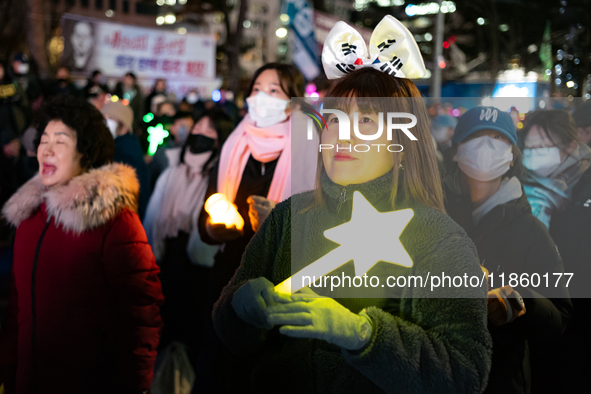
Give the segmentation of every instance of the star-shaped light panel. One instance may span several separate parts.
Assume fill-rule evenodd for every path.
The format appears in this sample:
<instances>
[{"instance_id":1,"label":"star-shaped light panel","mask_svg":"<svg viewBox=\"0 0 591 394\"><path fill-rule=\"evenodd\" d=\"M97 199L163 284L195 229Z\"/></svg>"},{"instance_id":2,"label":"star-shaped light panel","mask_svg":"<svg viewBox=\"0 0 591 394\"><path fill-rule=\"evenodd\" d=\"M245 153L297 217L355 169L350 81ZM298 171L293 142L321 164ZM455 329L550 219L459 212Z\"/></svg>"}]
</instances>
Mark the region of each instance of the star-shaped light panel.
<instances>
[{"instance_id":1,"label":"star-shaped light panel","mask_svg":"<svg viewBox=\"0 0 591 394\"><path fill-rule=\"evenodd\" d=\"M301 289L303 283L302 278L306 276L319 278L331 272L353 258L356 276L362 276L374 266L378 261L382 261L407 267L412 267L413 262L399 239L401 234L414 215L413 209L406 209L382 213L378 212L363 196L360 192L355 191L353 198L353 208L351 220L345 223L324 232L326 238L339 244L340 246L298 272L275 287L275 292L286 293L293 293Z\"/></svg>"},{"instance_id":2,"label":"star-shaped light panel","mask_svg":"<svg viewBox=\"0 0 591 394\"><path fill-rule=\"evenodd\" d=\"M147 130L149 134L147 139L149 142L149 146L148 153L153 156L155 153L159 145L161 145L166 137L168 137L169 133L168 131L164 129L163 125L160 123L155 126L150 126Z\"/></svg>"}]
</instances>

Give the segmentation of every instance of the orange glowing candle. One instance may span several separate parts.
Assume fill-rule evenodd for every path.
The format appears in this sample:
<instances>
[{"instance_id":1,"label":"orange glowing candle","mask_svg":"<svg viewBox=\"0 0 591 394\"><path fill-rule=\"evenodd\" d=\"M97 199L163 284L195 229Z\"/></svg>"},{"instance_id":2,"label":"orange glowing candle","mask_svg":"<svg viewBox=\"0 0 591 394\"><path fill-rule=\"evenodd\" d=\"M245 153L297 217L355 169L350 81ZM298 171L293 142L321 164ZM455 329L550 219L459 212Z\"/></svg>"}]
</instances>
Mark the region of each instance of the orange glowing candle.
<instances>
[{"instance_id":1,"label":"orange glowing candle","mask_svg":"<svg viewBox=\"0 0 591 394\"><path fill-rule=\"evenodd\" d=\"M210 216L212 224L224 224L228 228L235 226L238 230L242 230L244 226L244 220L238 212L236 206L228 200L224 194L220 193L216 193L209 197L205 203L205 210Z\"/></svg>"}]
</instances>

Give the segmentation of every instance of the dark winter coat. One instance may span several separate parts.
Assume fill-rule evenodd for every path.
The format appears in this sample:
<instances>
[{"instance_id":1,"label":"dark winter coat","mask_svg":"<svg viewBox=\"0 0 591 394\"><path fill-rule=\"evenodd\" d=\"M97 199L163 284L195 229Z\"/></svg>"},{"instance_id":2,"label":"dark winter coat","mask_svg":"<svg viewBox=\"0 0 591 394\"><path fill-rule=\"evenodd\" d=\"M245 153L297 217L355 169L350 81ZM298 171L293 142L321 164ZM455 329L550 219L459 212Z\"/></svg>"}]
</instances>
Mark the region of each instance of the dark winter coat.
<instances>
[{"instance_id":1,"label":"dark winter coat","mask_svg":"<svg viewBox=\"0 0 591 394\"><path fill-rule=\"evenodd\" d=\"M572 197L568 206L563 212L553 212L550 225L550 234L558 247L563 260L565 271L575 273L569 287L573 298L585 297L591 299L591 293L589 289L589 280L591 273L591 169L588 169L572 190Z\"/></svg>"},{"instance_id":2,"label":"dark winter coat","mask_svg":"<svg viewBox=\"0 0 591 394\"><path fill-rule=\"evenodd\" d=\"M144 160L142 150L137 136L130 133L126 134L115 138L115 153L113 161L129 165L135 169L140 185L138 204L138 214L142 220L152 191L151 182L151 175L150 170Z\"/></svg>"},{"instance_id":3,"label":"dark winter coat","mask_svg":"<svg viewBox=\"0 0 591 394\"><path fill-rule=\"evenodd\" d=\"M472 203L469 195L456 195L446 186L446 210L451 217L464 228L476 246L481 263L494 275L492 288L501 287L499 274L505 273L505 285L509 283L509 273L537 273L541 276L548 272L553 285L556 277L551 274L564 272L560 256L554 243L544 225L533 216L525 193L519 198L496 206L479 220L476 226L472 225ZM532 384L528 341L555 339L563 333L570 319L572 308L568 292L563 283L552 293L553 297L562 296L550 299L544 297L544 292L541 288L527 287L514 287L524 299L527 313L511 323L499 326L489 324L489 330L493 339L493 354L491 374L486 392L507 394L516 393L530 393Z\"/></svg>"},{"instance_id":4,"label":"dark winter coat","mask_svg":"<svg viewBox=\"0 0 591 394\"><path fill-rule=\"evenodd\" d=\"M133 129L132 132L137 134L142 126L142 121L143 117L146 113L144 107L144 99L141 90L140 86L136 84L133 88L136 90L135 96L130 100L128 105L132 108L134 115L133 126L132 124ZM124 95L125 91L124 88L124 84L120 82L115 86L114 94L121 99L125 99Z\"/></svg>"},{"instance_id":5,"label":"dark winter coat","mask_svg":"<svg viewBox=\"0 0 591 394\"><path fill-rule=\"evenodd\" d=\"M588 392L589 353L591 346L591 293L589 282L591 275L591 169L586 171L573 189L570 203L564 211L553 213L550 224L550 234L557 246L563 261L565 271L574 274L569 285L569 290L574 308L571 322L561 338L551 344L533 342L532 347L532 354L537 358L533 360L535 369L533 370L534 388L537 392ZM548 363L543 360L553 360L556 362ZM562 376L559 381L555 376Z\"/></svg>"},{"instance_id":6,"label":"dark winter coat","mask_svg":"<svg viewBox=\"0 0 591 394\"><path fill-rule=\"evenodd\" d=\"M133 168L119 164L113 164L76 176L68 184L47 190L38 175L24 185L5 205L3 215L17 228L15 241L11 293L6 321L2 328L0 340L0 376L8 390L16 386L17 393L135 393L150 389L161 324L159 306L163 301L157 266L144 230L136 213L138 185Z\"/></svg>"},{"instance_id":7,"label":"dark winter coat","mask_svg":"<svg viewBox=\"0 0 591 394\"><path fill-rule=\"evenodd\" d=\"M290 338L279 334L277 328L267 331L247 324L237 316L231 304L235 292L249 279L265 277L276 285L291 275L292 250L310 263L335 248L336 244L323 237L323 231L349 220L351 215L353 191L358 190L381 212L391 209L389 198L392 181L392 173L367 183L348 186L339 205L339 198L344 190L324 176L322 186L326 205L313 205L313 192L300 193L277 205L247 247L241 265L215 305L213 316L217 333L228 348L239 354L258 353L260 360L253 373L252 382L256 392L267 393L280 391L295 393L481 393L485 388L489 373L492 344L486 326L486 288L458 288L456 294L463 298L435 298L428 288L403 288L400 300L359 298L336 299L356 314L364 307L372 320L374 330L369 346L360 353L349 352L319 340ZM415 215L399 238L415 264L406 274L426 276L428 271L456 275L481 275L475 248L463 230L441 211L416 203L410 203ZM390 269L399 272L400 267L380 261L366 275ZM330 275L354 275L351 261L334 271Z\"/></svg>"},{"instance_id":8,"label":"dark winter coat","mask_svg":"<svg viewBox=\"0 0 591 394\"><path fill-rule=\"evenodd\" d=\"M238 211L244 220L243 235L237 239L226 243L223 249L215 255L215 261L210 280L209 293L210 293L208 305L211 311L213 304L240 264L241 257L247 245L254 234L248 213L249 209L247 198L251 195L267 196L271 184L278 159L265 164L264 175L261 167L261 163L250 156L248 160L236 195L235 202ZM209 216L203 206L199 219L199 230L202 240L209 244L219 244L219 242L209 237L206 228L206 221ZM212 194L217 193L218 165L210 173L208 188L205 197L205 202Z\"/></svg>"}]
</instances>

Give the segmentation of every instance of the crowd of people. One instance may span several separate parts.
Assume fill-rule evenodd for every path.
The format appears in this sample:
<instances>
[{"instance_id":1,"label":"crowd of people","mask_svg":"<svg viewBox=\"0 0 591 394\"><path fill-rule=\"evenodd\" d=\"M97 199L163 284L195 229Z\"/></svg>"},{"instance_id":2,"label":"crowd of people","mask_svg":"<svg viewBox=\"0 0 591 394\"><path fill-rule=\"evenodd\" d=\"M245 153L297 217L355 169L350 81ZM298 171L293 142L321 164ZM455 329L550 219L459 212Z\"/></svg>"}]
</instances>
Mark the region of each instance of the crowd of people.
<instances>
[{"instance_id":1,"label":"crowd of people","mask_svg":"<svg viewBox=\"0 0 591 394\"><path fill-rule=\"evenodd\" d=\"M74 87L66 67L58 69L55 80L41 81L30 76L26 56L16 55L10 64L0 64L0 192L2 253L12 261L7 310L0 329L0 381L6 392L114 393L171 392L227 393L314 392L497 393L584 392L591 311L584 281L591 276L591 103L569 110L531 110L518 130L510 114L494 107L475 106L458 117L443 112L431 116L409 75L422 75L425 69L411 34L391 16L386 34L395 33L405 57L397 71L387 72L363 61L350 62L360 67L332 81L325 97L343 100L349 118L376 97L405 99L406 110L417 117L413 144L403 143L405 135L383 133L373 142L404 144L403 154L382 150L364 152L317 149L320 144L351 148L359 141L359 130L344 140L335 114L309 134L312 149L293 149L294 134L306 132L307 119L289 100L304 97L306 79L294 65L271 63L256 70L245 93L247 108L240 110L232 102L201 102L195 90L179 101L166 92L166 79L156 79L152 92L144 98L135 76L129 72L111 93L97 70L82 91ZM293 294L278 293L275 287L292 275L292 266L307 266L336 248L323 231L352 220L354 193L359 192L380 212L411 208L415 214L399 239L414 262L412 274L422 275L435 268L451 275L511 272L575 273L570 288L562 282L551 294L532 286L494 286L464 289L456 299L408 288L388 289L369 299L356 292L344 296L310 287ZM217 221L205 202L221 194L242 220L229 223ZM382 125L381 113L401 108L364 109L362 123ZM152 152L149 127L161 125L170 135ZM373 267L384 275L409 275L402 267L382 262ZM335 75L343 67L322 56L326 75ZM330 274L354 274L356 268L351 261ZM171 369L177 369L177 390L168 385Z\"/></svg>"}]
</instances>

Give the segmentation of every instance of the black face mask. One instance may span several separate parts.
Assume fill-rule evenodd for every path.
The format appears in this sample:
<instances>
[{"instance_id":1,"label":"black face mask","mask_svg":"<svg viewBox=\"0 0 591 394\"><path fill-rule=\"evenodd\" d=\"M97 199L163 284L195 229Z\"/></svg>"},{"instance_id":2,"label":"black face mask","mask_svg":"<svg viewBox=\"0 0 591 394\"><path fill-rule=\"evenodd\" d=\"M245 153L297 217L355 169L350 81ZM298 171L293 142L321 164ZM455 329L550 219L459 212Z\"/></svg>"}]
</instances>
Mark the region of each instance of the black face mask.
<instances>
[{"instance_id":1,"label":"black face mask","mask_svg":"<svg viewBox=\"0 0 591 394\"><path fill-rule=\"evenodd\" d=\"M201 134L190 134L187 139L187 145L191 153L196 154L202 153L213 150L215 145L215 140L211 138L205 136Z\"/></svg>"}]
</instances>

